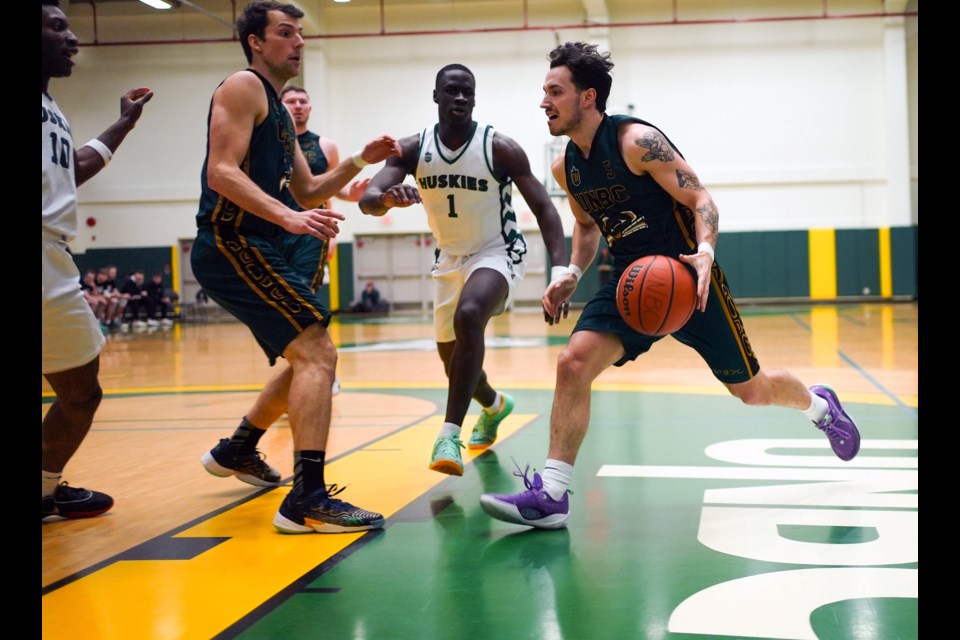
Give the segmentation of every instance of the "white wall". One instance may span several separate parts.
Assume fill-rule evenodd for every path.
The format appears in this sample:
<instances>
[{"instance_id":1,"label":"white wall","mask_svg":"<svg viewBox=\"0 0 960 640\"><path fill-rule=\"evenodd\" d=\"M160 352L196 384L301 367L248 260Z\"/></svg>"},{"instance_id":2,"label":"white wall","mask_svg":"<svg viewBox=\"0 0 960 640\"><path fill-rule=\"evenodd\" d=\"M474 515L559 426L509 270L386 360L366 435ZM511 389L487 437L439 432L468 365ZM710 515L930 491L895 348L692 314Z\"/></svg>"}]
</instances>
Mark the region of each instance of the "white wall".
<instances>
[{"instance_id":1,"label":"white wall","mask_svg":"<svg viewBox=\"0 0 960 640\"><path fill-rule=\"evenodd\" d=\"M911 18L906 22L907 31L908 87L910 137L911 190L912 222L918 224L919 193L918 178L919 152L918 142L919 108L918 98L919 86L918 70L919 62L918 33L918 18ZM910 5L913 10L918 10L918 2L911 0Z\"/></svg>"},{"instance_id":2,"label":"white wall","mask_svg":"<svg viewBox=\"0 0 960 640\"><path fill-rule=\"evenodd\" d=\"M720 210L722 230L742 230L868 227L917 224L918 45L915 21L906 43L910 116L910 141L886 139L895 107L885 88L889 52L882 19L845 20L623 28L609 28L605 37L616 63L610 111L634 107L634 114L660 126L686 156L715 197ZM120 93L133 86L151 86L157 94L109 169L81 189L81 218L96 217L96 227L83 227L76 249L169 245L192 235L205 143L207 109L212 91L226 75L246 65L238 42L221 43L82 47L73 78L52 80L50 91L68 115L78 143L95 135L117 116ZM302 81L315 101L313 128L336 139L345 157L378 133L407 136L436 121L432 92L436 70L451 61L468 65L477 77L476 119L491 122L526 148L534 173L545 179L545 146L551 141L539 104L548 51L560 40L597 40L585 30L309 39ZM349 216L340 239L350 241L355 233L427 231L425 218L420 210L395 210L382 219L364 217L351 202L337 207ZM889 175L892 155L910 156L909 177ZM912 181L913 201L895 198L897 182ZM536 224L518 196L521 225L528 229ZM376 167L369 167L360 176L373 175Z\"/></svg>"}]
</instances>

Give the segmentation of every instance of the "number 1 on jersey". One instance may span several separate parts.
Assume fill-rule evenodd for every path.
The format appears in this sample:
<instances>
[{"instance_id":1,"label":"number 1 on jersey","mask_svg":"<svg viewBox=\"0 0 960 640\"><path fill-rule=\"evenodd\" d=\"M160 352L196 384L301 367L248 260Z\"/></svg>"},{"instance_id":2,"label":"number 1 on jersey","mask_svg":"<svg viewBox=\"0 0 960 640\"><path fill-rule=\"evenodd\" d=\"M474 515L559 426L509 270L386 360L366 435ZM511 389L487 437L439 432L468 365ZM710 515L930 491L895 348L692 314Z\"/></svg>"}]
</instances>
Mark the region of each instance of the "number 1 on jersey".
<instances>
[{"instance_id":1,"label":"number 1 on jersey","mask_svg":"<svg viewBox=\"0 0 960 640\"><path fill-rule=\"evenodd\" d=\"M449 209L448 216L452 218L459 217L456 211L455 206L454 194L449 194L447 197L449 204Z\"/></svg>"}]
</instances>

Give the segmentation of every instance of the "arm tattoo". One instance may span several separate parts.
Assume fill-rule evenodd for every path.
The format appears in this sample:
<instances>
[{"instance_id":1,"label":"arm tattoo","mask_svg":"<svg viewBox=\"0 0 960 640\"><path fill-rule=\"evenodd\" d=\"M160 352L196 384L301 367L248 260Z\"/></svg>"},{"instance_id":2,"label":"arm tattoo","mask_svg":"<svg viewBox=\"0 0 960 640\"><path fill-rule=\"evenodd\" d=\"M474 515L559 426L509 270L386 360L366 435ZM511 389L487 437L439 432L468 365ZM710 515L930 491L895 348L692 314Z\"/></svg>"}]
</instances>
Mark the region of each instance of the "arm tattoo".
<instances>
[{"instance_id":1,"label":"arm tattoo","mask_svg":"<svg viewBox=\"0 0 960 640\"><path fill-rule=\"evenodd\" d=\"M652 131L644 134L641 139L634 140L636 145L649 150L643 157L641 161L646 162L654 160L658 160L666 162L672 161L675 156L674 151L663 135L656 131Z\"/></svg>"},{"instance_id":2,"label":"arm tattoo","mask_svg":"<svg viewBox=\"0 0 960 640\"><path fill-rule=\"evenodd\" d=\"M698 178L694 173L681 170L677 170L677 175L679 186L682 188L698 191L703 190L703 187Z\"/></svg>"},{"instance_id":3,"label":"arm tattoo","mask_svg":"<svg viewBox=\"0 0 960 640\"><path fill-rule=\"evenodd\" d=\"M711 198L708 204L698 207L697 211L706 227L715 235L718 231L718 225L719 213L714 203Z\"/></svg>"}]
</instances>

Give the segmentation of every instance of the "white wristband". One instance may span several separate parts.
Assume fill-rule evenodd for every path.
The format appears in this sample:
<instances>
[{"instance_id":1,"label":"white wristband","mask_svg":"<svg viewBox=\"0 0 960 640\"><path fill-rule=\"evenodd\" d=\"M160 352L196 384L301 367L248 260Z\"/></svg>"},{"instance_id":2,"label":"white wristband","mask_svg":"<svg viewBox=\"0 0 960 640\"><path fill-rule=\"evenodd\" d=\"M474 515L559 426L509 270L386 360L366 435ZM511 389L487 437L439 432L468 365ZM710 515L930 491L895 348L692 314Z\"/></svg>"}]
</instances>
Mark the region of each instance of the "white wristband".
<instances>
[{"instance_id":1,"label":"white wristband","mask_svg":"<svg viewBox=\"0 0 960 640\"><path fill-rule=\"evenodd\" d=\"M87 142L84 146L91 148L98 153L104 162L104 166L108 165L112 158L113 154L109 147L97 138L94 138Z\"/></svg>"},{"instance_id":2,"label":"white wristband","mask_svg":"<svg viewBox=\"0 0 960 640\"><path fill-rule=\"evenodd\" d=\"M362 168L370 164L369 162L365 161L362 157L362 150L357 152L351 156L351 160L357 168Z\"/></svg>"},{"instance_id":3,"label":"white wristband","mask_svg":"<svg viewBox=\"0 0 960 640\"><path fill-rule=\"evenodd\" d=\"M713 247L707 242L701 242L698 246L698 252L708 253L711 257L712 260L715 260L715 251Z\"/></svg>"},{"instance_id":4,"label":"white wristband","mask_svg":"<svg viewBox=\"0 0 960 640\"><path fill-rule=\"evenodd\" d=\"M575 265L572 264L566 267L562 266L555 266L551 268L551 283L563 278L564 277L569 274L573 274L578 283L582 276L582 270Z\"/></svg>"}]
</instances>

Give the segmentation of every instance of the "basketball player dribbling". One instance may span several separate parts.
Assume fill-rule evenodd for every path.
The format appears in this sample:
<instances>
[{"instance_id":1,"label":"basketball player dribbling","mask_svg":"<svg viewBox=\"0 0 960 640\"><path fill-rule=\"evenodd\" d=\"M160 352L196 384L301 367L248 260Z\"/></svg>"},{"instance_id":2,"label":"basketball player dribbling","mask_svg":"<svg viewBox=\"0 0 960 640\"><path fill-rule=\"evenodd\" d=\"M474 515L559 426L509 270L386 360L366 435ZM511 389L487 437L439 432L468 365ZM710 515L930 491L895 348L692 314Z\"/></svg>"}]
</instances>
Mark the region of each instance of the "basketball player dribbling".
<instances>
[{"instance_id":1,"label":"basketball player dribbling","mask_svg":"<svg viewBox=\"0 0 960 640\"><path fill-rule=\"evenodd\" d=\"M551 135L570 137L565 153L553 162L553 175L567 193L574 220L570 274L551 283L543 295L544 314L551 315L572 296L578 282L575 272L593 263L602 233L615 260L614 273L586 306L558 360L548 456L542 474L519 473L527 489L515 495L483 494L480 504L488 514L503 521L543 528L565 527L570 513L568 490L576 457L588 427L592 383L603 370L635 360L661 338L637 334L620 316L614 295L622 270L639 257L656 254L675 256L697 272L697 308L690 320L673 337L698 351L727 391L748 405L774 405L798 409L825 433L837 457L849 461L859 452L860 433L831 388L819 385L808 388L790 373L782 370L761 370L745 332L722 269L714 260L719 215L712 198L678 150L657 127L636 118L605 114L606 101L612 84L610 55L599 52L594 44L567 43L552 50L542 103Z\"/></svg>"}]
</instances>

